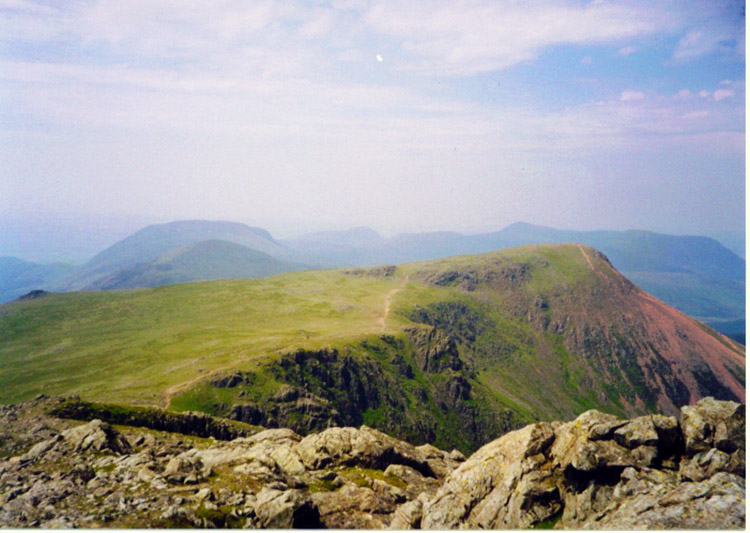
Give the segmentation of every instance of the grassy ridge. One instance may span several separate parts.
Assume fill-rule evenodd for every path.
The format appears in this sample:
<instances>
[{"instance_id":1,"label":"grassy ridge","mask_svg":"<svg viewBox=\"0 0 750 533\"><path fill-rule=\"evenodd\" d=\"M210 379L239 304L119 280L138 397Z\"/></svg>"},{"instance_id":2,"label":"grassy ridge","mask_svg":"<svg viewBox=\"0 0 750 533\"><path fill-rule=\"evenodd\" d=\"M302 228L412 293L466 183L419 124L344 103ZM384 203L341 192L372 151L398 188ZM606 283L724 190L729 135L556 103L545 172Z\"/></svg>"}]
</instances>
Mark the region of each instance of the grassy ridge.
<instances>
[{"instance_id":1,"label":"grassy ridge","mask_svg":"<svg viewBox=\"0 0 750 533\"><path fill-rule=\"evenodd\" d=\"M321 271L290 273L264 279L205 282L136 290L55 294L30 302L13 302L0 308L0 402L12 402L34 397L37 393L78 394L90 400L161 406L167 389L183 384L196 383L213 371L231 369L257 369L257 364L278 353L302 347L309 349L341 346L370 334L383 334L381 323L387 295L393 292L386 333L399 333L411 310L451 299L475 302L477 298L492 303L491 319L495 326L489 337L502 340L516 353L511 364L498 366L489 361L492 377L485 382L501 391L498 379L503 381L511 399L521 405L529 380L517 376L536 365L532 329L501 310L513 303L495 291L480 291L469 298L457 286L426 284L422 278L470 268L480 273L494 270L498 264L531 264L523 290L531 294L551 289L569 290L580 284L596 283L579 250L572 246L528 246L480 256L465 256L401 265L392 276L347 275L342 271Z\"/></svg>"},{"instance_id":2,"label":"grassy ridge","mask_svg":"<svg viewBox=\"0 0 750 533\"><path fill-rule=\"evenodd\" d=\"M218 368L247 365L260 356L298 346L322 346L377 331L386 293L394 288L396 281L342 275L337 272L319 271L280 276L259 280L220 281L124 291L57 294L32 302L11 303L3 306L0 320L0 401L9 402L29 398L40 392L52 394L74 393L93 399L157 406L166 387L191 380Z\"/></svg>"},{"instance_id":3,"label":"grassy ridge","mask_svg":"<svg viewBox=\"0 0 750 533\"><path fill-rule=\"evenodd\" d=\"M670 400L683 402L688 391L658 352L677 340L651 336L639 315L625 316L628 306L638 307L638 291L591 248L570 244L528 246L477 256L460 256L390 268L289 273L266 279L205 282L127 291L57 294L31 301L10 303L0 308L0 402L20 401L39 394L79 394L84 400L131 405L156 406L198 410L226 417L233 406L254 401L268 406L283 383L330 401L350 423L368 423L388 431L398 427L405 412L414 435L432 434L441 443L468 449L488 440L481 428L507 428L522 420L569 418L593 407L623 416L654 410L663 386L672 388ZM282 360L297 349L318 350L328 347L341 353L336 362L284 367ZM381 400L373 393L353 407L345 371L383 392ZM241 388L214 387L208 379L239 370L256 376ZM403 361L412 368L412 376L403 373ZM466 428L478 426L483 425L469 438ZM717 382L717 393L731 393ZM724 346L739 354L740 346ZM348 353L358 360L345 362Z\"/></svg>"}]
</instances>

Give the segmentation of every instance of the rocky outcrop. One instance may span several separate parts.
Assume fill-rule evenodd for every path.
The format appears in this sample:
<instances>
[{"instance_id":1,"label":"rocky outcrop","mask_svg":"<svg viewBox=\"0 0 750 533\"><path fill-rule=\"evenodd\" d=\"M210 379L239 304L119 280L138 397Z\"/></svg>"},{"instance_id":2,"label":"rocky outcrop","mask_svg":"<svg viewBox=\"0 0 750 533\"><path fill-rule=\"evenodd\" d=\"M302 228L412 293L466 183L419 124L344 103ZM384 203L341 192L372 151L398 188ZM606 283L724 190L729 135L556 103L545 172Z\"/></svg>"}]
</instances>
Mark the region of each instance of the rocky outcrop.
<instances>
[{"instance_id":1,"label":"rocky outcrop","mask_svg":"<svg viewBox=\"0 0 750 533\"><path fill-rule=\"evenodd\" d=\"M88 402L75 397L66 399L58 403L52 410L53 415L63 418L69 418L77 420L91 420L98 419L113 424L120 424L141 427L158 430L174 432L201 437L211 437L221 440L230 440L254 433L253 428L231 423L224 419L197 412L175 413L153 408L139 407L128 407Z\"/></svg>"},{"instance_id":2,"label":"rocky outcrop","mask_svg":"<svg viewBox=\"0 0 750 533\"><path fill-rule=\"evenodd\" d=\"M444 474L452 471L463 458L459 452L445 453L432 447L416 447L365 426L358 428L333 428L305 437L285 428L263 430L251 436L226 441L125 427L120 431L99 420L73 426L71 421L34 414L32 418L52 433L34 433L47 438L28 446L25 452L0 463L0 526L61 528L74 527L244 527L282 529L324 527L388 527L398 507L421 494L434 495ZM12 417L12 428L18 433L29 414L24 405L2 410Z\"/></svg>"},{"instance_id":3,"label":"rocky outcrop","mask_svg":"<svg viewBox=\"0 0 750 533\"><path fill-rule=\"evenodd\" d=\"M267 429L250 436L224 441L128 427L117 428L98 420L80 424L39 414L40 402L0 409L0 427L12 431L4 436L23 435L23 440L5 450L26 449L0 463L0 527L88 528L201 527L397 529L516 528L547 526L582 529L704 528L709 529L745 528L744 405L707 399L682 409L680 418L652 415L626 420L595 411L587 411L571 422L535 423L488 443L466 460L459 451L445 452L431 445L414 446L368 427L333 428L303 437L289 429ZM45 437L31 444L29 436Z\"/></svg>"},{"instance_id":4,"label":"rocky outcrop","mask_svg":"<svg viewBox=\"0 0 750 533\"><path fill-rule=\"evenodd\" d=\"M332 426L341 426L344 420L329 400L303 390L285 384L276 395L264 402L251 402L234 404L230 410L229 418L255 425L270 427L291 427L297 431L304 433L319 431Z\"/></svg>"},{"instance_id":5,"label":"rocky outcrop","mask_svg":"<svg viewBox=\"0 0 750 533\"><path fill-rule=\"evenodd\" d=\"M643 416L629 421L591 410L568 423L538 423L508 434L482 448L448 476L434 498L423 504L421 528L438 529L463 527L476 528L524 528L555 520L563 528L629 529L634 528L743 528L745 523L744 500L744 406L731 402L720 402L708 397L694 406L683 407L680 419L658 415Z\"/></svg>"},{"instance_id":6,"label":"rocky outcrop","mask_svg":"<svg viewBox=\"0 0 750 533\"><path fill-rule=\"evenodd\" d=\"M363 426L359 429L351 428L331 428L319 434L309 436L302 440L296 449L306 467L314 470L331 465L336 466L356 466L384 470L389 466L395 464L408 466L425 476L436 477L435 473L430 466L425 455L411 445L388 436L376 430Z\"/></svg>"},{"instance_id":7,"label":"rocky outcrop","mask_svg":"<svg viewBox=\"0 0 750 533\"><path fill-rule=\"evenodd\" d=\"M436 373L446 370L460 370L463 365L458 353L458 348L454 340L440 330L432 327L418 326L413 326L404 329L414 349L415 361L424 372Z\"/></svg>"},{"instance_id":8,"label":"rocky outcrop","mask_svg":"<svg viewBox=\"0 0 750 533\"><path fill-rule=\"evenodd\" d=\"M267 427L289 427L302 436L334 427L369 425L398 438L416 443L432 442L470 454L486 442L529 422L530 418L518 415L510 408L493 403L493 392L477 381L476 375L460 357L456 338L471 339L475 334L477 316L461 304L446 303L418 310L421 319L439 324L454 324L456 329L446 332L436 326L421 324L406 328L405 334L371 336L342 348L300 349L284 354L255 372L237 371L214 375L200 384L199 397L215 398L214 403L205 406L212 414L249 424ZM193 405L189 396L187 403L178 397L173 406ZM218 389L215 394L207 393L206 387Z\"/></svg>"}]
</instances>

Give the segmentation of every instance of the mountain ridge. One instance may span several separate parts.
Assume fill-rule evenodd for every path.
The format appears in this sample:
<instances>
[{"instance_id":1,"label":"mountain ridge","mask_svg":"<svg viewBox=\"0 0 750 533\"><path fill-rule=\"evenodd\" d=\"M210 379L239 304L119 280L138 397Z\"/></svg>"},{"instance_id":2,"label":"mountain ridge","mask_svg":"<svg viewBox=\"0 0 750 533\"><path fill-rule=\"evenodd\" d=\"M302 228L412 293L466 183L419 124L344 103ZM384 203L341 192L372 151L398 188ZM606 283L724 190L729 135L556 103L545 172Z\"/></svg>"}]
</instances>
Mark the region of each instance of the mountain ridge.
<instances>
[{"instance_id":1,"label":"mountain ridge","mask_svg":"<svg viewBox=\"0 0 750 533\"><path fill-rule=\"evenodd\" d=\"M334 252L339 265L332 264L328 266L365 266L384 263L434 259L451 255L476 254L528 244L579 242L602 251L623 274L644 289L689 314L744 342L745 293L745 261L715 240L708 237L667 235L644 230L613 231L609 230L587 231L562 230L518 221L497 232L464 235L456 232L434 232L418 234L402 234L388 239L376 247L360 246L348 250L341 246Z\"/></svg>"},{"instance_id":2,"label":"mountain ridge","mask_svg":"<svg viewBox=\"0 0 750 533\"><path fill-rule=\"evenodd\" d=\"M226 240L268 253L278 260L320 268L358 267L432 259L453 255L483 253L522 244L571 241L580 242L602 250L623 274L642 288L713 327L744 343L745 291L745 261L712 239L695 236L671 236L643 230L582 232L557 229L520 222L512 224L499 232L465 235L455 232L406 233L385 239L369 228L359 227L348 230L320 232L278 242L265 230L231 222L178 221L172 223L149 226L102 252L87 264L61 276L38 278L34 285L24 284L18 287L5 276L5 290L10 291L7 300L34 289L57 291L101 287L120 270L133 268L137 264L156 260L158 256L173 250L208 239ZM215 258L218 270L228 258ZM193 281L197 279L181 277L166 281Z\"/></svg>"},{"instance_id":3,"label":"mountain ridge","mask_svg":"<svg viewBox=\"0 0 750 533\"><path fill-rule=\"evenodd\" d=\"M422 439L468 452L489 439L538 419L568 418L594 407L623 416L659 411L671 413L702 395L731 400L744 400L744 347L647 295L616 271L603 254L579 244L533 245L476 256L464 256L384 267L290 273L262 279L194 283L130 291L53 294L35 301L6 304L0 317L0 401L24 399L44 390L57 394L74 390L85 399L162 406L166 390L171 409L204 412L271 427L289 427L303 434L333 425L369 425L408 440ZM101 367L102 354L106 354L107 368Z\"/></svg>"}]
</instances>

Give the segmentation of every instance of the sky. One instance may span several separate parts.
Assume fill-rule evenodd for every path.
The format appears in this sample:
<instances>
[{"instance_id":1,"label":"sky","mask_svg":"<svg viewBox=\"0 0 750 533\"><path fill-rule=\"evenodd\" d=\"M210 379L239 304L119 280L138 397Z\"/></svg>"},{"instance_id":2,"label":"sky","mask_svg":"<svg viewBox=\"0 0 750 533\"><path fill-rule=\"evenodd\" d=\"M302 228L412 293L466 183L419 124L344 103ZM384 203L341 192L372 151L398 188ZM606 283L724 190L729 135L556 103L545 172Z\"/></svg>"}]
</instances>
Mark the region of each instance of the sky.
<instances>
[{"instance_id":1,"label":"sky","mask_svg":"<svg viewBox=\"0 0 750 533\"><path fill-rule=\"evenodd\" d=\"M276 236L367 225L387 235L405 231L455 230L465 232L493 231L519 220L566 229L645 229L678 235L745 231L745 2L669 1L371 1L346 0L293 2L172 0L64 1L0 0L0 218L18 225L34 219L52 226L69 219L159 221L186 219L235 220L267 228Z\"/></svg>"}]
</instances>

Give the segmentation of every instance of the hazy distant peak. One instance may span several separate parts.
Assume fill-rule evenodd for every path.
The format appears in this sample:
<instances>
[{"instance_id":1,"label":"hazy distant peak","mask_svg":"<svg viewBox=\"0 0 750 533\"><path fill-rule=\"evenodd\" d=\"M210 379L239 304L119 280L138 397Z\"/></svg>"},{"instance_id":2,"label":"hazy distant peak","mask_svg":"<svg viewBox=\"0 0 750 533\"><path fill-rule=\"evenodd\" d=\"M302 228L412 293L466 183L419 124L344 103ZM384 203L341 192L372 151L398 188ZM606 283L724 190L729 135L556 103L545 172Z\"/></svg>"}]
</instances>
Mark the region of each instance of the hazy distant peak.
<instances>
[{"instance_id":1,"label":"hazy distant peak","mask_svg":"<svg viewBox=\"0 0 750 533\"><path fill-rule=\"evenodd\" d=\"M523 222L516 222L504 228L499 233L505 236L512 237L526 237L530 235L538 236L562 233L562 231L555 228Z\"/></svg>"},{"instance_id":2,"label":"hazy distant peak","mask_svg":"<svg viewBox=\"0 0 750 533\"><path fill-rule=\"evenodd\" d=\"M228 241L253 250L257 250L278 258L287 258L290 254L290 249L273 239L269 232L261 228L250 227L243 223L220 221L192 220L183 220L161 224L151 225L142 229L102 251L65 280L61 280L59 289L74 290L96 284L98 280L134 265L151 261L170 251L190 246L198 242L214 240Z\"/></svg>"},{"instance_id":3,"label":"hazy distant peak","mask_svg":"<svg viewBox=\"0 0 750 533\"><path fill-rule=\"evenodd\" d=\"M133 235L156 232L167 234L182 234L187 232L204 231L217 233L221 232L236 233L253 233L271 241L275 241L270 233L266 230L262 228L249 226L243 223L227 221L189 220L181 220L162 224L157 224L148 226L138 231Z\"/></svg>"},{"instance_id":4,"label":"hazy distant peak","mask_svg":"<svg viewBox=\"0 0 750 533\"><path fill-rule=\"evenodd\" d=\"M552 228L545 226L530 223L522 221L518 221L511 224L505 227L503 231L521 230L532 229L541 229L539 228L548 229L552 229Z\"/></svg>"},{"instance_id":5,"label":"hazy distant peak","mask_svg":"<svg viewBox=\"0 0 750 533\"><path fill-rule=\"evenodd\" d=\"M382 240L383 238L380 234L371 228L364 226L360 226L348 229L343 232L345 234L354 236L365 237L378 240Z\"/></svg>"}]
</instances>

